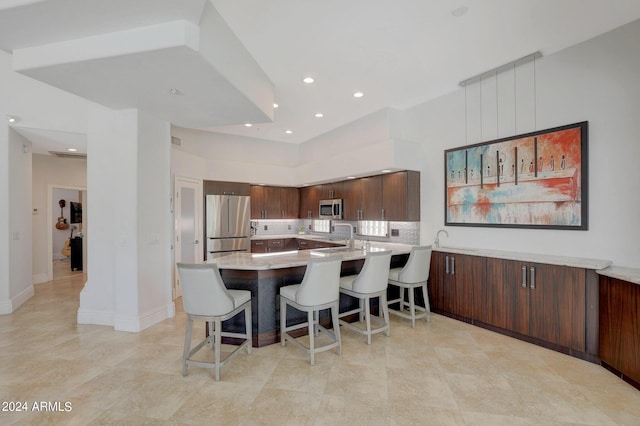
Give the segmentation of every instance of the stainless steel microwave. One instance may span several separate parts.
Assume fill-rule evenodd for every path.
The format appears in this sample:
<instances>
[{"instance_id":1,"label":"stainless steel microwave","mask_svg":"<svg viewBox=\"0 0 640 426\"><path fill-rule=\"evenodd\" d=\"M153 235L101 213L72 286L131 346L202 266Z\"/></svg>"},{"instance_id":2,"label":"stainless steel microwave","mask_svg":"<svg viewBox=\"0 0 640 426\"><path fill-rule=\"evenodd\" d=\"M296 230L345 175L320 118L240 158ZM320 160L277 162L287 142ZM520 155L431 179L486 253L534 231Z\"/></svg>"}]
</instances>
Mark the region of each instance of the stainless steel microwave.
<instances>
[{"instance_id":1,"label":"stainless steel microwave","mask_svg":"<svg viewBox=\"0 0 640 426\"><path fill-rule=\"evenodd\" d=\"M332 199L330 200L321 200L319 206L319 218L338 219L343 219L343 199Z\"/></svg>"}]
</instances>

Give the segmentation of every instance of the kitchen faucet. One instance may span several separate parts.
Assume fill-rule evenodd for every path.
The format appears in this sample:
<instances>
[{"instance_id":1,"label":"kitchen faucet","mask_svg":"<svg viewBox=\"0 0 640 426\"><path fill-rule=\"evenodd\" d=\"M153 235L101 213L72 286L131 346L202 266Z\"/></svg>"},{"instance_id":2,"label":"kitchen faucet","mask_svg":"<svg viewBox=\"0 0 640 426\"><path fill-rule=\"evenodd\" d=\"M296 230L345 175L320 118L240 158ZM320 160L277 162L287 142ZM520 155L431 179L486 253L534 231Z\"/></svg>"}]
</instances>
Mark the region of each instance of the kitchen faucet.
<instances>
[{"instance_id":1,"label":"kitchen faucet","mask_svg":"<svg viewBox=\"0 0 640 426\"><path fill-rule=\"evenodd\" d=\"M341 226L348 226L350 229L350 236L348 245L350 249L354 249L354 226L348 223L336 223L335 222L334 227Z\"/></svg>"},{"instance_id":2,"label":"kitchen faucet","mask_svg":"<svg viewBox=\"0 0 640 426\"><path fill-rule=\"evenodd\" d=\"M438 248L440 243L439 240L440 233L444 233L447 237L449 237L448 233L446 230L442 229L437 232L436 237L434 244L436 248Z\"/></svg>"}]
</instances>

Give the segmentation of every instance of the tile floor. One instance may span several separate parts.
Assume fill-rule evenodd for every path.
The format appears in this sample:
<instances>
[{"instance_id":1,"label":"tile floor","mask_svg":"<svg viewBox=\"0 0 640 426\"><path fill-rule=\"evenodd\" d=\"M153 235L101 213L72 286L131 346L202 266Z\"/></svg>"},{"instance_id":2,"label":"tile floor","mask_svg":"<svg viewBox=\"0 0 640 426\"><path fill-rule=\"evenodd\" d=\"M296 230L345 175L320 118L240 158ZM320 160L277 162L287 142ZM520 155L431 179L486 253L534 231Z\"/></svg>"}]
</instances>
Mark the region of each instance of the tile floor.
<instances>
[{"instance_id":1,"label":"tile floor","mask_svg":"<svg viewBox=\"0 0 640 426\"><path fill-rule=\"evenodd\" d=\"M27 402L28 412L0 412L0 424L84 424L329 425L570 425L640 425L640 392L598 366L434 314L430 323L422 321L412 330L407 321L392 317L392 336L376 335L369 347L360 335L344 329L342 356L332 351L318 354L315 367L310 366L304 353L290 344L283 348L278 345L255 349L251 356L243 352L222 370L222 382L214 382L211 371L190 366L188 377L181 377L181 358L185 319L178 302L178 315L137 334L115 331L110 327L75 324L79 295L85 278L80 273L35 286L35 295L13 314L0 316L0 400L7 409L10 402ZM33 411L33 403L60 403L60 412Z\"/></svg>"}]
</instances>

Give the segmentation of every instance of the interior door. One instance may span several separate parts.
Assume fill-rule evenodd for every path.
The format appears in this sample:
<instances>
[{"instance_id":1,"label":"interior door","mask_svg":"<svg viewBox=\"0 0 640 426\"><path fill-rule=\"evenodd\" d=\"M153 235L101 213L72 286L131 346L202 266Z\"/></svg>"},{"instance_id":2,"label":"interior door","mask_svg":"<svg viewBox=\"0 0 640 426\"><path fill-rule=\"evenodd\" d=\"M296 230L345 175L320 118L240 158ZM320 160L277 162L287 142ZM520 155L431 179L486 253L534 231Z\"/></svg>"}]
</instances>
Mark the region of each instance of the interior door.
<instances>
[{"instance_id":1,"label":"interior door","mask_svg":"<svg viewBox=\"0 0 640 426\"><path fill-rule=\"evenodd\" d=\"M176 177L175 185L175 263L181 262L186 263L202 263L203 255L201 242L202 226L201 203L202 197L201 182L196 180ZM181 287L177 268L174 272L175 276L173 293L174 299L181 296Z\"/></svg>"}]
</instances>

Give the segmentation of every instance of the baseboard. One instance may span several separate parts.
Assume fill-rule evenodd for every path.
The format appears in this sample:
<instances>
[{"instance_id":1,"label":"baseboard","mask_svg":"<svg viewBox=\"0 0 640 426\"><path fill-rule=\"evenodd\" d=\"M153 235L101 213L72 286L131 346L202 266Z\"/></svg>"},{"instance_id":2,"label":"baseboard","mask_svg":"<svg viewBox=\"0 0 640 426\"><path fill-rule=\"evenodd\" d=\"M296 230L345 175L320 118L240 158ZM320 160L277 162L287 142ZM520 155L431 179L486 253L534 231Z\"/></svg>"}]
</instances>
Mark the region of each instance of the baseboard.
<instances>
[{"instance_id":1,"label":"baseboard","mask_svg":"<svg viewBox=\"0 0 640 426\"><path fill-rule=\"evenodd\" d=\"M35 284L39 284L50 281L49 280L48 277L48 274L44 273L40 273L42 274L36 274L32 276L32 282L35 286Z\"/></svg>"},{"instance_id":2,"label":"baseboard","mask_svg":"<svg viewBox=\"0 0 640 426\"><path fill-rule=\"evenodd\" d=\"M0 301L0 315L11 314L12 312L12 304L10 300L5 300L7 301Z\"/></svg>"},{"instance_id":3,"label":"baseboard","mask_svg":"<svg viewBox=\"0 0 640 426\"><path fill-rule=\"evenodd\" d=\"M170 304L155 309L141 315L116 315L114 323L114 329L120 331L135 332L139 332L156 324L168 318L171 318L175 316L175 306L172 301Z\"/></svg>"},{"instance_id":4,"label":"baseboard","mask_svg":"<svg viewBox=\"0 0 640 426\"><path fill-rule=\"evenodd\" d=\"M110 311L99 311L78 309L77 318L77 324L83 324L114 326L114 312Z\"/></svg>"},{"instance_id":5,"label":"baseboard","mask_svg":"<svg viewBox=\"0 0 640 426\"><path fill-rule=\"evenodd\" d=\"M34 288L32 284L25 289L9 300L0 302L0 314L10 314L14 312L23 304L29 299L34 296Z\"/></svg>"}]
</instances>

